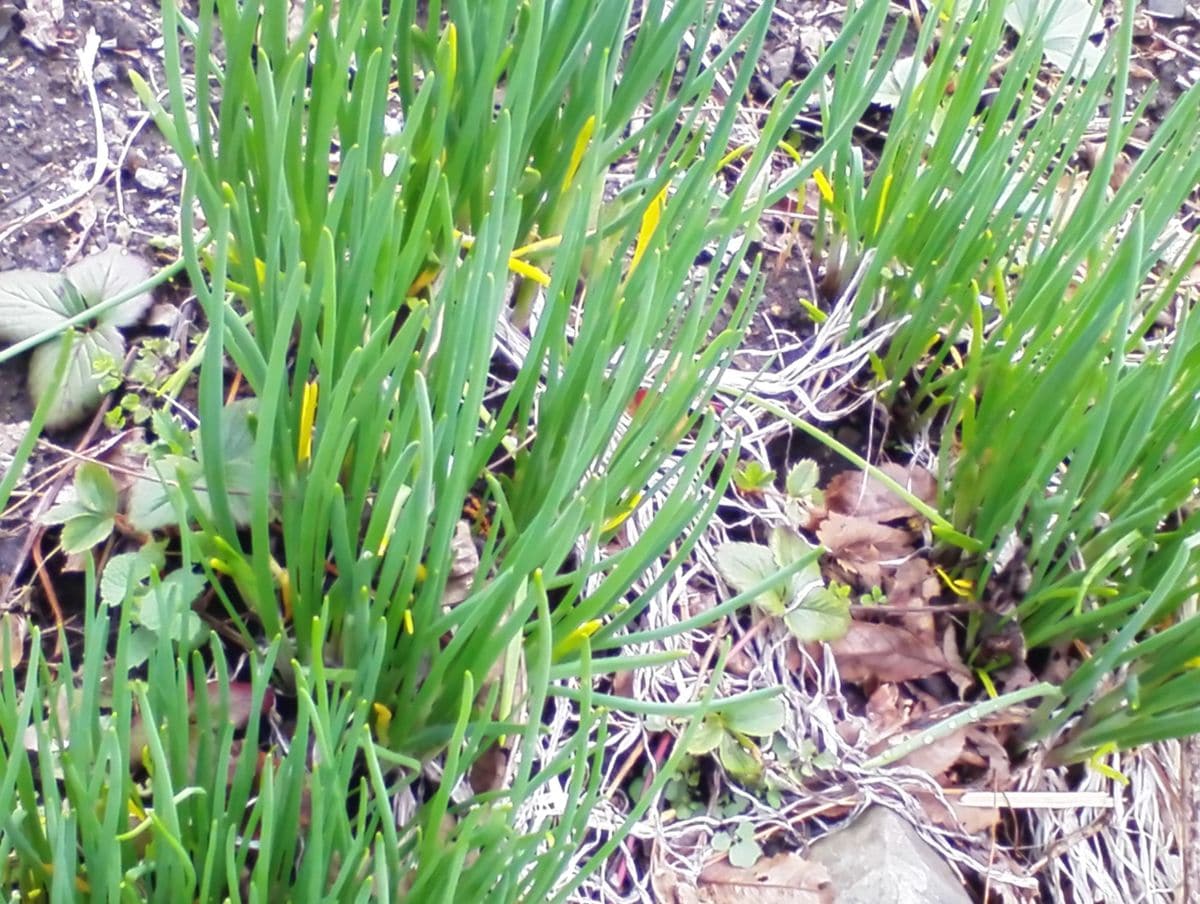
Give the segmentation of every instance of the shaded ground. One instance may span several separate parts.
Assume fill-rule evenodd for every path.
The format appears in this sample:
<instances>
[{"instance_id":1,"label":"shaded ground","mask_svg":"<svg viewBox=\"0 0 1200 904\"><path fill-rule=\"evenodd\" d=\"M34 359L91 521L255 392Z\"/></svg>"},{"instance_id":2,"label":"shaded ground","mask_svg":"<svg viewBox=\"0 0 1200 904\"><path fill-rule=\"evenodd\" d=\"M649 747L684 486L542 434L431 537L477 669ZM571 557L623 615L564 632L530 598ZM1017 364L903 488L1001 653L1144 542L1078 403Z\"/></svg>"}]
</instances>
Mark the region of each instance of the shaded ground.
<instances>
[{"instance_id":1,"label":"shaded ground","mask_svg":"<svg viewBox=\"0 0 1200 904\"><path fill-rule=\"evenodd\" d=\"M134 69L153 86L161 84L161 17L155 0L131 0L122 4L84 0L35 0L14 5L0 2L0 65L4 88L0 93L0 271L16 267L55 271L115 242L150 259L170 260L175 256L168 249L177 242L180 164L148 119L130 83L129 72ZM0 364L0 467L23 435L32 410L24 385L26 357ZM0 602L4 601L21 560L35 499L14 499L26 503L0 517ZM60 463L62 457L42 452L32 458L29 471L38 475ZM84 427L53 438L64 445L74 445Z\"/></svg>"}]
</instances>

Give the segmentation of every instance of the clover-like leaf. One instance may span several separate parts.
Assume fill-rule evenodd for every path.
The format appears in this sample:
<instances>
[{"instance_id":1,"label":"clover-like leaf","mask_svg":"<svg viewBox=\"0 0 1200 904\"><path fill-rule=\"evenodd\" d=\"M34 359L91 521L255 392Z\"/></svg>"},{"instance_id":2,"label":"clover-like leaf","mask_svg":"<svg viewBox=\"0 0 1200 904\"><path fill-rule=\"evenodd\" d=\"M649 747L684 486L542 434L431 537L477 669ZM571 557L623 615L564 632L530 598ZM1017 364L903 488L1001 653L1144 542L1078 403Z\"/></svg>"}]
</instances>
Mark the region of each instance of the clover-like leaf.
<instances>
[{"instance_id":1,"label":"clover-like leaf","mask_svg":"<svg viewBox=\"0 0 1200 904\"><path fill-rule=\"evenodd\" d=\"M1103 51L1089 40L1090 32L1095 29L1100 20L1094 14L1093 6L1086 0L1064 0L1049 4L1033 0L1009 0L1004 11L1005 19L1014 30L1023 35L1037 32L1045 15L1049 16L1043 39L1042 54L1047 61L1066 73L1078 53L1077 73L1085 79L1094 75L1103 57Z\"/></svg>"},{"instance_id":2,"label":"clover-like leaf","mask_svg":"<svg viewBox=\"0 0 1200 904\"><path fill-rule=\"evenodd\" d=\"M774 559L778 571L807 558L809 564L800 573L816 574L819 579L819 566L817 562L819 548L808 541L795 531L784 527L774 527L768 539L768 546Z\"/></svg>"},{"instance_id":3,"label":"clover-like leaf","mask_svg":"<svg viewBox=\"0 0 1200 904\"><path fill-rule=\"evenodd\" d=\"M83 513L65 522L63 526L61 536L62 549L69 554L80 553L104 541L112 532L114 525L114 519L90 513Z\"/></svg>"},{"instance_id":4,"label":"clover-like leaf","mask_svg":"<svg viewBox=\"0 0 1200 904\"><path fill-rule=\"evenodd\" d=\"M71 315L66 307L64 278L59 274L28 270L10 270L0 274L0 339L10 342L22 341L61 324Z\"/></svg>"},{"instance_id":5,"label":"clover-like leaf","mask_svg":"<svg viewBox=\"0 0 1200 904\"><path fill-rule=\"evenodd\" d=\"M834 641L844 636L849 629L851 621L848 598L825 586L817 586L801 598L794 600L784 616L784 621L790 632L801 642Z\"/></svg>"},{"instance_id":6,"label":"clover-like leaf","mask_svg":"<svg viewBox=\"0 0 1200 904\"><path fill-rule=\"evenodd\" d=\"M148 263L142 258L116 246L111 246L82 260L64 270L64 277L89 309L109 299L113 299L150 278L152 271ZM105 326L128 327L137 323L153 301L150 292L142 292L100 315L99 322Z\"/></svg>"},{"instance_id":7,"label":"clover-like leaf","mask_svg":"<svg viewBox=\"0 0 1200 904\"><path fill-rule=\"evenodd\" d=\"M64 341L73 341L62 383L54 402L46 416L46 425L55 429L71 426L95 409L104 394L100 386L100 380L94 373L95 363L102 355L119 359L124 358L126 342L114 326L101 326L82 334L71 334L39 346L32 354L29 371L29 390L36 405L54 384L55 368Z\"/></svg>"},{"instance_id":8,"label":"clover-like leaf","mask_svg":"<svg viewBox=\"0 0 1200 904\"><path fill-rule=\"evenodd\" d=\"M780 568L771 550L762 545L745 542L728 542L719 547L716 554L717 566L723 578L739 592L745 592L779 572ZM786 607L783 595L779 589L770 589L758 595L754 601L764 612L773 615L781 615Z\"/></svg>"},{"instance_id":9,"label":"clover-like leaf","mask_svg":"<svg viewBox=\"0 0 1200 904\"><path fill-rule=\"evenodd\" d=\"M739 824L736 831L737 841L729 848L728 855L730 865L739 869L750 869L762 857L764 853L762 848L756 840L753 823L744 822Z\"/></svg>"},{"instance_id":10,"label":"clover-like leaf","mask_svg":"<svg viewBox=\"0 0 1200 904\"><path fill-rule=\"evenodd\" d=\"M135 479L130 489L127 516L131 525L138 531L151 532L176 523L177 519L171 496L171 488L185 483L193 487L202 480L202 466L195 459L177 455L166 455L147 464L145 473Z\"/></svg>"},{"instance_id":11,"label":"clover-like leaf","mask_svg":"<svg viewBox=\"0 0 1200 904\"><path fill-rule=\"evenodd\" d=\"M173 640L189 643L194 642L203 630L203 624L190 607L203 589L206 580L203 575L193 571L180 569L172 572L155 585L152 585L141 600L138 621L146 628L160 634L164 633Z\"/></svg>"}]
</instances>

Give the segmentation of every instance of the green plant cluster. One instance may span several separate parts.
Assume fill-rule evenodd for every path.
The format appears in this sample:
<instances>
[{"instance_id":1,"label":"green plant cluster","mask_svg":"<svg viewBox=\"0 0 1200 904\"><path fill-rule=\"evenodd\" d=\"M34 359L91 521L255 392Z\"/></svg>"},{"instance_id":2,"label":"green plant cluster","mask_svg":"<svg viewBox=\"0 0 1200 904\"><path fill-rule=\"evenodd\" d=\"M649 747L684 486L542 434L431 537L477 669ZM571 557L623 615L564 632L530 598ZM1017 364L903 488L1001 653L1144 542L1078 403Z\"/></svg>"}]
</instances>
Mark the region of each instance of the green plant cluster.
<instances>
[{"instance_id":1,"label":"green plant cluster","mask_svg":"<svg viewBox=\"0 0 1200 904\"><path fill-rule=\"evenodd\" d=\"M621 649L660 635L628 630L665 577L633 590L652 562L682 562L733 473L707 400L738 342L761 282L744 237L771 198L761 191L777 145L800 110L814 103L836 61L879 38L885 5L855 15L820 66L764 111L759 146L730 157L731 135L753 67L736 67L724 106L712 105L718 74L759 55L772 11L764 6L715 58L680 48L707 48L720 4L596 2L305 2L299 24L287 4L202 0L195 21L165 1L166 106L137 78L140 94L184 162L182 257L208 327L186 368L198 367L197 427L156 406L150 461L119 504L91 466L79 472L79 504L53 513L72 549L85 550L123 525L143 546L88 567L83 652L52 664L34 652L19 686L11 670L0 676L0 736L8 756L0 776L0 884L54 900L528 900L568 894L621 838L610 836L573 875L565 876L599 795L607 708L678 717L703 715L710 701L656 706L596 692L594 676L659 661ZM566 746L539 760L542 714L556 698L571 701L578 721ZM195 629L190 605L199 589L231 629L222 640ZM567 789L561 811L529 821L521 806L551 781ZM609 542L637 504L655 506L653 525L614 548ZM472 787L473 767L498 751L509 767L499 787ZM295 716L271 741L263 712L277 693L294 701ZM492 372L505 331L524 335L512 373L502 381ZM829 160L822 150L771 190L779 198ZM869 99L869 84L831 131L847 135ZM699 619L711 623L766 589L767 581ZM697 275L692 263L705 248L728 265ZM463 540L466 504L490 517ZM686 733L656 783L660 788L689 744ZM723 701L723 709L768 698L770 690ZM229 650L243 652L238 681L230 680ZM236 368L241 398L226 399Z\"/></svg>"},{"instance_id":2,"label":"green plant cluster","mask_svg":"<svg viewBox=\"0 0 1200 904\"><path fill-rule=\"evenodd\" d=\"M915 426L939 437L941 498L934 532L961 551L960 568L986 606L989 582L1006 569L1028 570L1029 586L1014 614L1030 647L1085 642L1093 654L1027 724L1027 740L1057 738L1056 759L1075 761L1109 745L1122 748L1200 731L1195 695L1200 624L1192 615L1200 574L1195 548L1200 376L1200 330L1186 279L1200 257L1200 241L1179 232L1178 212L1200 184L1200 148L1195 141L1200 89L1183 93L1127 168L1119 160L1153 97L1150 91L1132 108L1127 104L1134 12L1130 2L1102 51L1087 40L1095 19L1065 18L1058 8L1016 16L1004 3L938 4L922 24L912 58L929 64L907 67L879 158L867 172L860 149L848 141L839 146L824 191L821 239L835 286L855 283L857 312L879 303L882 319L897 325L884 359L885 396L914 412ZM1090 126L1102 114L1109 123L1101 145L1088 147ZM1046 81L1044 55L1064 70ZM1022 28L1022 40L1010 46L1009 24ZM971 625L972 643L979 639L982 614ZM828 105L839 110L840 77ZM893 67L886 53L875 65Z\"/></svg>"},{"instance_id":3,"label":"green plant cluster","mask_svg":"<svg viewBox=\"0 0 1200 904\"><path fill-rule=\"evenodd\" d=\"M989 582L1018 555L1032 582L1014 614L1031 646L1083 640L1094 653L1060 688L1042 683L965 711L946 733L1022 699L1043 699L1026 739L1055 738L1059 760L1197 731L1196 487L1200 336L1184 281L1200 245L1171 243L1172 218L1200 180L1200 89L1184 95L1121 180L1116 163L1144 106L1111 118L1107 139L1086 174L1072 160L1098 110L1124 108L1133 4L1105 48L1064 50L1062 17L1036 18L1027 4L939 3L923 22L909 63L896 67L905 34L881 0L855 7L814 70L762 112L757 145L734 150L734 127L757 60L772 12L764 5L712 59L704 53L721 3L356 0L301 5L202 0L194 21L165 0L167 101L134 81L185 167L181 264L208 327L181 371L162 384L150 371L167 346L143 345L130 393L110 418L150 424L148 465L122 486L97 462L77 468L74 495L45 516L85 566L83 641L49 660L36 638L23 670L0 670L0 884L24 899L123 901L531 900L569 896L629 828L597 840L587 820L599 799L609 709L691 722L630 809L636 820L666 786L675 805L696 806L695 768L667 784L686 756L713 753L731 775L778 795L764 758L787 715L770 690L677 704L648 703L597 691L595 678L664 661L636 648L756 605L806 641L836 638L849 625L849 588L824 586L811 545L782 529L764 546L730 544L718 564L739 595L675 626L646 631L636 619L691 549L727 486L759 493L775 476L723 447L711 397L748 321L762 278L745 239L765 210L812 177L822 189L819 243L829 284L865 320L874 309L896 326L879 371L941 448L939 511L912 499L984 605ZM70 339L38 350L38 410L0 491L5 503L42 427L68 424L57 396L86 384L89 405L118 381L133 280L81 299L50 274L22 275L51 318L9 329L5 358L80 326L108 338L83 374ZM783 179L771 181L772 159L801 110L820 109L822 132ZM894 108L879 158L868 167L853 129L873 97ZM573 708L573 735L547 755L542 714L561 702ZM788 504L816 497L816 467L802 462L787 475ZM723 832L718 845L747 862L762 852L749 827ZM567 791L559 813L531 815L524 806L553 782ZM184 423L170 397L197 373L196 420ZM813 750L772 757L800 775L829 765ZM10 277L0 301L24 312L31 298ZM1036 90L1047 60L1065 70L1045 97ZM211 633L192 607L202 597L225 631ZM638 506L654 506L648 528L624 530ZM478 782L479 766L500 759L503 781ZM817 436L821 431L768 404L768 411ZM702 249L726 266L695 270ZM284 725L271 706L278 698L292 702Z\"/></svg>"}]
</instances>

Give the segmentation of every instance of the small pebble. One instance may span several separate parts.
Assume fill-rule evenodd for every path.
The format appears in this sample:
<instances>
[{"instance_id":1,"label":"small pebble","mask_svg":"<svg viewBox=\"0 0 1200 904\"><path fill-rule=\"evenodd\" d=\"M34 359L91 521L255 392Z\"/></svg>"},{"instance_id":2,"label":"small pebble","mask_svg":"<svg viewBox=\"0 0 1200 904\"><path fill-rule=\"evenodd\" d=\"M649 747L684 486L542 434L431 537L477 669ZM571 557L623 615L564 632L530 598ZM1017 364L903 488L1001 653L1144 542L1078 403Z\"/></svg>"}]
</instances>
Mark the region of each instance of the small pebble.
<instances>
[{"instance_id":1,"label":"small pebble","mask_svg":"<svg viewBox=\"0 0 1200 904\"><path fill-rule=\"evenodd\" d=\"M166 174L156 170L145 168L139 168L134 175L134 180L142 187L151 191L160 191L166 188L170 182L170 177Z\"/></svg>"}]
</instances>

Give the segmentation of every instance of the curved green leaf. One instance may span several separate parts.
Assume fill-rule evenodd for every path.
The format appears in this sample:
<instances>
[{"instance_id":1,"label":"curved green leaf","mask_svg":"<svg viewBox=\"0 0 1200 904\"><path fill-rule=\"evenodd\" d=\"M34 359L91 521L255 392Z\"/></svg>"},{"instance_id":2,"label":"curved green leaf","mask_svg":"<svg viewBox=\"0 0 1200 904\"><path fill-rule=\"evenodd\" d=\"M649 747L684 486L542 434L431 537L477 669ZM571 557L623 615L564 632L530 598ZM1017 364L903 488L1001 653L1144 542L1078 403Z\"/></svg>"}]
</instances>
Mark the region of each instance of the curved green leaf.
<instances>
[{"instance_id":1,"label":"curved green leaf","mask_svg":"<svg viewBox=\"0 0 1200 904\"><path fill-rule=\"evenodd\" d=\"M23 341L65 322L72 312L68 312L64 289L64 278L59 274L28 270L10 270L0 274L0 339L10 342Z\"/></svg>"},{"instance_id":2,"label":"curved green leaf","mask_svg":"<svg viewBox=\"0 0 1200 904\"><path fill-rule=\"evenodd\" d=\"M851 623L849 600L826 587L820 587L815 589L784 615L784 620L789 630L800 642L834 641L845 635Z\"/></svg>"},{"instance_id":3,"label":"curved green leaf","mask_svg":"<svg viewBox=\"0 0 1200 904\"><path fill-rule=\"evenodd\" d=\"M64 383L45 421L49 428L61 428L71 426L93 411L103 396L98 379L93 373L96 360L103 354L122 361L125 353L125 341L115 327L106 326L94 329L76 337L64 377ZM29 371L29 390L36 404L51 387L54 377L54 368L63 341L70 341L66 337L41 345L32 354Z\"/></svg>"},{"instance_id":4,"label":"curved green leaf","mask_svg":"<svg viewBox=\"0 0 1200 904\"><path fill-rule=\"evenodd\" d=\"M110 246L104 250L83 259L64 270L65 279L76 291L86 307L94 307L106 300L114 298L150 278L152 271L150 265L142 258L116 246ZM107 311L98 319L101 325L113 327L128 327L137 323L152 301L151 293L143 292Z\"/></svg>"}]
</instances>

